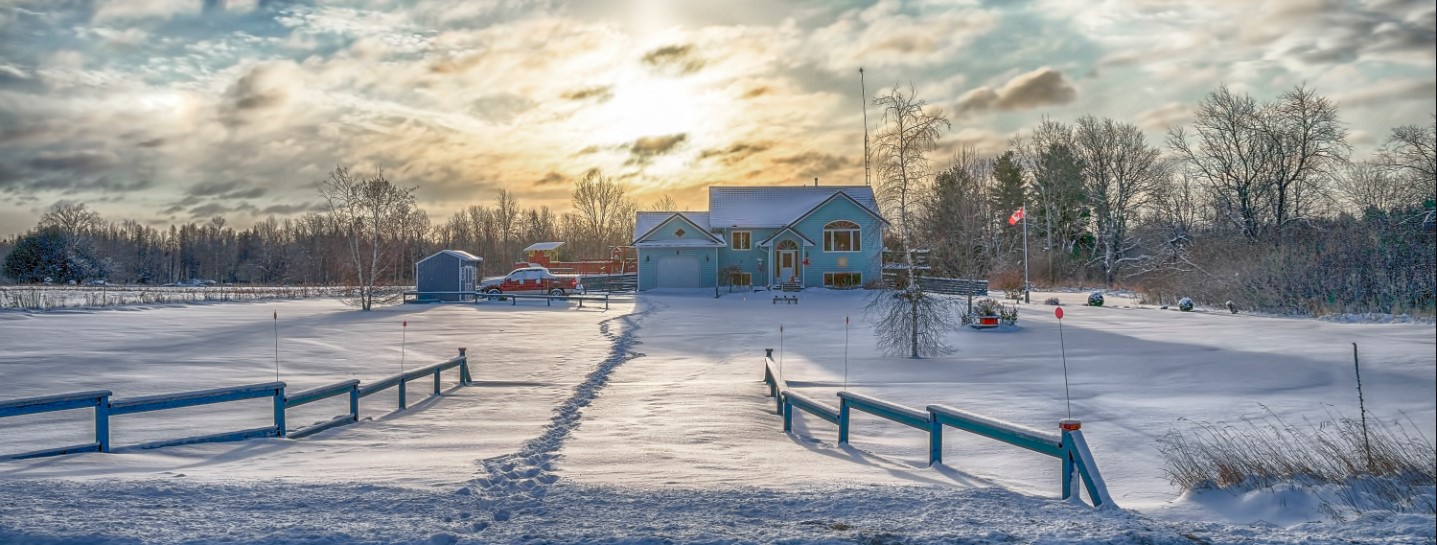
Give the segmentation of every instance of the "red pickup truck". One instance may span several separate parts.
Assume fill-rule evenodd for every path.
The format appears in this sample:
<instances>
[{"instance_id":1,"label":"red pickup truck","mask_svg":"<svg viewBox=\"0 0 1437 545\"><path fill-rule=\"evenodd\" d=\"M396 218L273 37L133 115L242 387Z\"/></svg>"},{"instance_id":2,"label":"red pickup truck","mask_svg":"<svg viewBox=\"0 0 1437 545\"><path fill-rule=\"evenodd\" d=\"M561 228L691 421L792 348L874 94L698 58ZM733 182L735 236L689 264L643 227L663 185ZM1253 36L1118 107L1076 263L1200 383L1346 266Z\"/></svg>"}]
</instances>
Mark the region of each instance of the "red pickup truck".
<instances>
[{"instance_id":1,"label":"red pickup truck","mask_svg":"<svg viewBox=\"0 0 1437 545\"><path fill-rule=\"evenodd\" d=\"M582 293L583 289L579 282L579 277L570 275L557 275L542 267L529 267L514 270L505 277L485 280L477 290L491 296L495 296L506 293L519 294L527 293L532 294L565 295L572 293Z\"/></svg>"}]
</instances>

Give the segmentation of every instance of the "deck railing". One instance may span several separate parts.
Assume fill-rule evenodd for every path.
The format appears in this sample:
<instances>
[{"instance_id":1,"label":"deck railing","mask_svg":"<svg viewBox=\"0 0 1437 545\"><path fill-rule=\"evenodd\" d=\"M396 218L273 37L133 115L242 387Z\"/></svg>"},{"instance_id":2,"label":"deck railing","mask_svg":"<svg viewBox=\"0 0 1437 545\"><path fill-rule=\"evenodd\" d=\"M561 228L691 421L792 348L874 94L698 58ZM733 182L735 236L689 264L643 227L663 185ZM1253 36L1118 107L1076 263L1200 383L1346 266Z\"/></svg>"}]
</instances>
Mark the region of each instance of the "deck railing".
<instances>
[{"instance_id":1,"label":"deck railing","mask_svg":"<svg viewBox=\"0 0 1437 545\"><path fill-rule=\"evenodd\" d=\"M1080 429L1080 423L1074 420L1060 421L1060 434L1045 432L943 405L930 405L920 410L865 395L844 391L837 394L840 404L836 408L810 397L788 390L772 358L772 349L766 349L764 379L783 416L783 430L791 433L793 416L796 409L838 426L838 443L849 444L850 412L859 411L927 432L929 436L929 466L942 463L943 427L952 427L1056 458L1061 459L1061 491L1063 500L1072 498L1074 481L1081 480L1094 507L1114 505Z\"/></svg>"},{"instance_id":2,"label":"deck railing","mask_svg":"<svg viewBox=\"0 0 1437 545\"><path fill-rule=\"evenodd\" d=\"M433 395L441 395L441 373L446 370L458 367L460 386L472 384L465 348L459 348L459 355L452 359L389 377L370 385L362 386L359 380L349 380L301 391L287 396L285 382L270 382L231 387L113 400L111 391L101 390L26 398L0 402L0 418L93 407L95 411L95 442L34 451L0 457L0 459L22 459L85 452L111 452L110 419L116 416L269 397L273 399L273 418L271 426L133 445L134 448L153 448L203 442L233 441L257 437L288 437L298 439L332 428L358 422L360 398L394 387L398 387L398 410L406 408L406 383L433 376ZM347 394L349 398L349 412L327 421L290 431L286 429L286 411L291 408Z\"/></svg>"}]
</instances>

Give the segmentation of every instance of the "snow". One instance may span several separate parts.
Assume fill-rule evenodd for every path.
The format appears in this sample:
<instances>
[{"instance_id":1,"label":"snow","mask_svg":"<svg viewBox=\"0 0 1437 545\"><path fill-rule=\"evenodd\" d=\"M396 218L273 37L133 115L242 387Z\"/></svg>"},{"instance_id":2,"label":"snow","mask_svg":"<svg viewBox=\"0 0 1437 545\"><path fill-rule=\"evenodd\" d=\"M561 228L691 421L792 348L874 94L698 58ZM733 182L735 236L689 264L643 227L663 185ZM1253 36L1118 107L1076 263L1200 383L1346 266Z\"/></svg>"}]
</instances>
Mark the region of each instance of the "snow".
<instances>
[{"instance_id":1,"label":"snow","mask_svg":"<svg viewBox=\"0 0 1437 545\"><path fill-rule=\"evenodd\" d=\"M1145 308L1117 295L1103 308L1082 307L1083 293L1033 294L1062 299L1072 408L1119 509L1097 510L1059 499L1058 460L956 430L947 430L943 465L927 468L927 433L855 412L849 445L836 445L836 426L796 411L793 434L786 434L761 381L763 348L772 347L790 389L830 404L843 389L913 408L939 403L1051 434L1066 415L1056 321L1049 306L1023 305L1017 326L1003 331L954 330L955 355L919 361L876 354L862 310L866 292L808 289L798 305L773 306L763 294L713 295L711 290L669 290L604 310L538 304L405 305L364 313L324 300L50 313L0 312L0 381L5 399L105 388L119 399L274 381L274 310L280 314L280 377L293 392L355 378L367 384L400 371L401 320L409 323L402 357L408 370L447 359L466 346L478 386L457 387L457 371L446 375L443 396L426 398L433 383L423 380L409 390L410 409L395 412L393 391L362 399L361 422L300 440L266 439L141 450L127 445L269 424L268 398L113 418L111 434L119 452L0 462L0 543L182 543L196 542L337 543L1009 543L1432 543L1434 516L1373 511L1343 522L1325 519L1322 494L1301 488L1180 494L1165 481L1155 440L1183 421L1231 421L1273 413L1291 421L1357 413L1349 343L1359 343L1369 416L1390 420L1406 413L1431 438L1437 425L1437 333L1431 325L1351 323ZM77 410L0 420L0 454L84 442L93 429L92 412ZM347 412L342 395L289 411L291 429Z\"/></svg>"}]
</instances>

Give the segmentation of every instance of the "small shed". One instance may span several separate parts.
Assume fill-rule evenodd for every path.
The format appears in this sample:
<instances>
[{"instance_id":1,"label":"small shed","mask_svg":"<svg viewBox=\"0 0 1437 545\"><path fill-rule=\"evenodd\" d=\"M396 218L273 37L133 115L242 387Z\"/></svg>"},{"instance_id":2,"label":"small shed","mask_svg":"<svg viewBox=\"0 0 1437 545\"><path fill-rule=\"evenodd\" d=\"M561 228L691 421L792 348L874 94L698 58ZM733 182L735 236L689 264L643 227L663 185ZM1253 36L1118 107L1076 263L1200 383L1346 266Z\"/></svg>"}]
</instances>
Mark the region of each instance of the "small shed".
<instances>
[{"instance_id":1,"label":"small shed","mask_svg":"<svg viewBox=\"0 0 1437 545\"><path fill-rule=\"evenodd\" d=\"M463 251L455 250L442 250L415 263L416 302L464 301L473 300L478 276L478 266L484 259Z\"/></svg>"}]
</instances>

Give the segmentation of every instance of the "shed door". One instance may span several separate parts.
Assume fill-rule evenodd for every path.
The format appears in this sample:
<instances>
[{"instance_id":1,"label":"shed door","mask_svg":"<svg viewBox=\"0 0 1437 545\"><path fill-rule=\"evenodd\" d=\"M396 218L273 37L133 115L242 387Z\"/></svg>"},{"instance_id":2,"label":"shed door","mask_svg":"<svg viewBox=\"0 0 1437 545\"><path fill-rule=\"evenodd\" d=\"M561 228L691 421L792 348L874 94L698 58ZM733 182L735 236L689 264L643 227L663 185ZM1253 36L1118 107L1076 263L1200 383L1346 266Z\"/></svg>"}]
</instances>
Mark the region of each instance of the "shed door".
<instances>
[{"instance_id":1,"label":"shed door","mask_svg":"<svg viewBox=\"0 0 1437 545\"><path fill-rule=\"evenodd\" d=\"M699 260L692 256L670 256L661 258L658 262L657 271L657 283L659 288L695 288L702 287Z\"/></svg>"}]
</instances>

